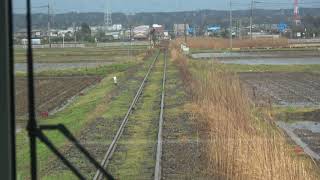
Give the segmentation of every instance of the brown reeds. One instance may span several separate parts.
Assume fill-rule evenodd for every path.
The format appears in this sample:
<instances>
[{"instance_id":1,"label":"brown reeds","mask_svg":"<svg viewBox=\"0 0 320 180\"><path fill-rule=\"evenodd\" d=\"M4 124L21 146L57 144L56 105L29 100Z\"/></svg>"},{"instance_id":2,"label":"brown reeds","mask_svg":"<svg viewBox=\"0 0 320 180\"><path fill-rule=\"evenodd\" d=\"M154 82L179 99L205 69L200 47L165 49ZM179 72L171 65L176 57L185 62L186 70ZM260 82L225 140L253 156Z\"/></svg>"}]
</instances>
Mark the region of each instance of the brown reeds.
<instances>
[{"instance_id":1,"label":"brown reeds","mask_svg":"<svg viewBox=\"0 0 320 180\"><path fill-rule=\"evenodd\" d=\"M187 59L172 47L171 57L175 59L185 85L190 95L192 95L193 103L191 110L200 126L201 133L204 134L201 138L205 145L205 150L208 161L208 167L206 171L213 179L240 180L249 180L253 179L270 180L311 180L319 178L318 174L315 171L315 164L306 156L299 156L294 154L293 147L289 145L281 132L271 123L256 115L254 107L244 91L241 87L239 79L236 74L228 72L212 64L196 64L188 65Z\"/></svg>"},{"instance_id":2,"label":"brown reeds","mask_svg":"<svg viewBox=\"0 0 320 180\"><path fill-rule=\"evenodd\" d=\"M259 38L251 40L249 39L244 39L242 40L238 39L234 39L233 42L233 48L276 48L287 47L288 45L288 40L284 38L277 38L279 39L273 38ZM197 49L222 49L229 48L230 46L229 41L228 39L218 38L211 38L205 37L207 38L197 37L191 37L193 38L188 38L188 45L190 48ZM179 38L175 41L179 44L183 43L185 39L181 38Z\"/></svg>"}]
</instances>

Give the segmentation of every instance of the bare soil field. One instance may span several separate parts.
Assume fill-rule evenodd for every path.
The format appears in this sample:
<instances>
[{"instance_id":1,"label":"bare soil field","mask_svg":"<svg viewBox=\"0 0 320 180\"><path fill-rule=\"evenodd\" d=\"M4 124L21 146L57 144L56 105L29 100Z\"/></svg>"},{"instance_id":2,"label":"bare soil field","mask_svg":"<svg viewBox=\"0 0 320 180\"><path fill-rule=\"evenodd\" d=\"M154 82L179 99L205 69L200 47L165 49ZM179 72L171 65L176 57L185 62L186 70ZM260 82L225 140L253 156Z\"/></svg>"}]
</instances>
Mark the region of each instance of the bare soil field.
<instances>
[{"instance_id":1,"label":"bare soil field","mask_svg":"<svg viewBox=\"0 0 320 180\"><path fill-rule=\"evenodd\" d=\"M101 78L96 76L71 76L69 77L38 77L35 79L36 109L38 115L44 112L49 112L63 105L69 99L75 96L88 87L93 85L99 82ZM16 78L16 113L18 117L25 116L27 113L27 108L28 104L27 97L27 83L26 78Z\"/></svg>"},{"instance_id":2,"label":"bare soil field","mask_svg":"<svg viewBox=\"0 0 320 180\"><path fill-rule=\"evenodd\" d=\"M110 65L114 63L114 62L109 61L111 62L103 62L99 63L95 62L83 63L79 62L71 63L35 63L34 66L34 71L37 72L55 70L59 70L74 69L87 68L85 69L92 68L99 68L103 66ZM15 63L15 71L18 72L26 72L27 70L27 64L25 63Z\"/></svg>"},{"instance_id":3,"label":"bare soil field","mask_svg":"<svg viewBox=\"0 0 320 180\"><path fill-rule=\"evenodd\" d=\"M252 99L255 103L260 105L267 104L285 105L300 106L312 106L320 104L320 77L317 75L309 73L275 73L240 73L240 79L244 82L244 86Z\"/></svg>"}]
</instances>

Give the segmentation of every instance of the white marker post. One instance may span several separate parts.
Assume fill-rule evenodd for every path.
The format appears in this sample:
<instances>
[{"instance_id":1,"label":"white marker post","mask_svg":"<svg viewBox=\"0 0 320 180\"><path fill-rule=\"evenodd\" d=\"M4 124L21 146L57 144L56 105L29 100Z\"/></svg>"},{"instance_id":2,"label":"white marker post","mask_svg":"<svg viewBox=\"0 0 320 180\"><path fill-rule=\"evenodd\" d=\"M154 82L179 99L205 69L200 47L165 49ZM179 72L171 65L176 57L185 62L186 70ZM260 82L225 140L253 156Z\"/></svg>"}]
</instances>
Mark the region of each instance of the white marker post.
<instances>
[{"instance_id":1,"label":"white marker post","mask_svg":"<svg viewBox=\"0 0 320 180\"><path fill-rule=\"evenodd\" d=\"M65 34L62 34L63 42L62 46L64 49L64 47L65 41L64 43Z\"/></svg>"},{"instance_id":2,"label":"white marker post","mask_svg":"<svg viewBox=\"0 0 320 180\"><path fill-rule=\"evenodd\" d=\"M113 80L115 85L117 85L117 77L115 76L114 75Z\"/></svg>"}]
</instances>

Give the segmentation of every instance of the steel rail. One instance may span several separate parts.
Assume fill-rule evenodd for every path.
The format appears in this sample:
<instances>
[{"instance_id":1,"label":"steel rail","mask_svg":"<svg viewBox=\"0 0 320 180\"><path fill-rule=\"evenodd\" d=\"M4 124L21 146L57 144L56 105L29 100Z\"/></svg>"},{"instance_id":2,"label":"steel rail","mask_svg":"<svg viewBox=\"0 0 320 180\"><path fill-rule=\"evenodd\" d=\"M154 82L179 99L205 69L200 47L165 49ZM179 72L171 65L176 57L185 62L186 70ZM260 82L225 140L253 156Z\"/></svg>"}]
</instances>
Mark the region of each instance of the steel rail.
<instances>
[{"instance_id":1,"label":"steel rail","mask_svg":"<svg viewBox=\"0 0 320 180\"><path fill-rule=\"evenodd\" d=\"M165 49L164 56L164 66L163 77L162 90L161 103L159 120L159 124L158 139L156 157L156 164L155 169L154 180L160 180L161 178L161 167L162 149L162 143L163 139L162 139L163 121L163 117L165 102L165 89L166 79L167 61L167 52Z\"/></svg>"},{"instance_id":2,"label":"steel rail","mask_svg":"<svg viewBox=\"0 0 320 180\"><path fill-rule=\"evenodd\" d=\"M149 67L149 68L140 86L131 104L118 130L103 159L101 163L101 166L105 168L108 165L109 161L113 154L116 148L117 143L121 136L128 121L128 118L138 100L141 94L147 80L154 66L154 65L158 58L160 54L160 50ZM95 180L99 180L103 178L102 174L100 170L98 170L95 175L93 179Z\"/></svg>"}]
</instances>

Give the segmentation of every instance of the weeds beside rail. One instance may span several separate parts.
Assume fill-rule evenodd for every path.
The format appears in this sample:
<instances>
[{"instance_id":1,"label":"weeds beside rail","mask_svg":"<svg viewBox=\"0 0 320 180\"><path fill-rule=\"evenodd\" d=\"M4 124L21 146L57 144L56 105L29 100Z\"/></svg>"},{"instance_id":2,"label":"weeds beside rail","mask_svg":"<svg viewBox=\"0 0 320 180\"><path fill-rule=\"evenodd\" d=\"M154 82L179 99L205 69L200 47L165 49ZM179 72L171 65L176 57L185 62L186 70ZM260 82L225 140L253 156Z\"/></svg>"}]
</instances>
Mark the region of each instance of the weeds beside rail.
<instances>
[{"instance_id":1,"label":"weeds beside rail","mask_svg":"<svg viewBox=\"0 0 320 180\"><path fill-rule=\"evenodd\" d=\"M257 117L256 111L245 92L241 87L240 81L236 74L228 72L221 68L217 68L214 63L202 65L196 64L190 65L187 61L186 57L180 54L178 50L172 48L171 55L178 67L187 92L192 96L192 108L189 108L195 116L196 120L200 127L201 136L202 140L206 141L205 148L205 155L208 160L208 165L205 173L217 179L247 180L255 179L272 180L276 179L283 180L309 180L318 179L317 168L313 162L307 156L299 156L294 153L293 147L289 145L281 132L272 124L272 118L266 113Z\"/></svg>"}]
</instances>

